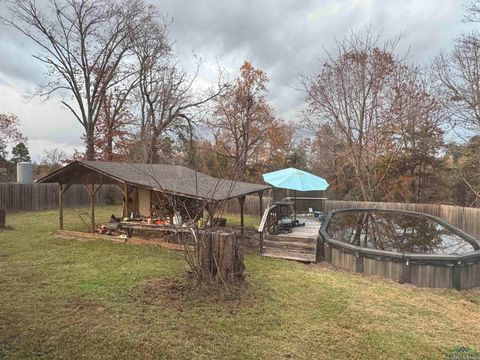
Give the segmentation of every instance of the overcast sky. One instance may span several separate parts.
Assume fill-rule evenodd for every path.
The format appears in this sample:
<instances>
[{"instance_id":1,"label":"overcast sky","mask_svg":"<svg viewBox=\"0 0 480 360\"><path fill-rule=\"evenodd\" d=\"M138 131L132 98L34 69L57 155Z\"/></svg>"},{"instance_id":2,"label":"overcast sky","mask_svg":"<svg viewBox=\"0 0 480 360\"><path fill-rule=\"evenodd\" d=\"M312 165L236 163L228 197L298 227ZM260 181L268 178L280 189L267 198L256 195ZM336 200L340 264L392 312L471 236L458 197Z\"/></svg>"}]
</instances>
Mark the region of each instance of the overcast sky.
<instances>
[{"instance_id":1,"label":"overcast sky","mask_svg":"<svg viewBox=\"0 0 480 360\"><path fill-rule=\"evenodd\" d=\"M467 31L476 25L461 23L468 0L320 0L312 1L244 0L151 0L163 13L173 18L171 37L175 42L175 49L185 69L193 69L193 53L201 57L205 64L198 80L204 85L214 81L217 74L217 63L233 74L241 65L244 60L251 60L256 67L264 69L270 77L269 100L280 115L287 119L295 119L303 106L303 94L294 90L299 74L310 74L317 69L325 49L332 50L335 39L341 39L351 30L362 30L367 26L389 38L402 35L400 51L406 51L410 46L409 61L425 65L442 50L447 51L451 48L455 37L463 31ZM11 29L0 24L0 113L13 112L20 118L22 132L30 139L28 143L33 160L41 161L43 150L55 147L61 148L72 154L74 147L82 149L82 128L70 114L60 106L57 97L47 100L31 97L34 87L45 80L44 70L31 55L34 51L31 43ZM4 15L5 10L0 4L0 12Z\"/></svg>"}]
</instances>

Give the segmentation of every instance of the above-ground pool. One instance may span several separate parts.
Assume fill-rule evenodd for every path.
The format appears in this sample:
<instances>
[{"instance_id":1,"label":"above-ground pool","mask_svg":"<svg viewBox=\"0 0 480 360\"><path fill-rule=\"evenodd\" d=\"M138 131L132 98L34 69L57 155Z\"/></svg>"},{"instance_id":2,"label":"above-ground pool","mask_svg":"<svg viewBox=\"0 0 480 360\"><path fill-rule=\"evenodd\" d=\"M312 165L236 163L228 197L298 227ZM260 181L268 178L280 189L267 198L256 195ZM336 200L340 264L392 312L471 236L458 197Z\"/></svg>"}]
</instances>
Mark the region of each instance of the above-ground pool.
<instances>
[{"instance_id":1,"label":"above-ground pool","mask_svg":"<svg viewBox=\"0 0 480 360\"><path fill-rule=\"evenodd\" d=\"M419 286L464 289L480 286L480 243L472 237L440 219L429 215L415 212L377 209L345 209L330 212L321 227L319 243L317 247L317 257L338 267L357 272L379 275L404 283L411 283Z\"/></svg>"}]
</instances>

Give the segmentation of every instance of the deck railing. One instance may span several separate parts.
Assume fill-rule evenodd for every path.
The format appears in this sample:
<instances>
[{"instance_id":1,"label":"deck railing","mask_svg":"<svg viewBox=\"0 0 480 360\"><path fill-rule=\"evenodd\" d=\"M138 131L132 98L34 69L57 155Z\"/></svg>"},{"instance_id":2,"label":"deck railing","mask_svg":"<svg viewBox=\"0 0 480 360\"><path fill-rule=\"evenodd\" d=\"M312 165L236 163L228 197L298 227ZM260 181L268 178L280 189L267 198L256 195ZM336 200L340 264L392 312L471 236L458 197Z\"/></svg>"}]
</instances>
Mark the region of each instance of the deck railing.
<instances>
[{"instance_id":1,"label":"deck railing","mask_svg":"<svg viewBox=\"0 0 480 360\"><path fill-rule=\"evenodd\" d=\"M264 211L260 224L258 228L258 232L260 233L260 251L264 250L263 249L263 240L265 237L276 224L277 220L277 212L278 206L274 204L270 206Z\"/></svg>"}]
</instances>

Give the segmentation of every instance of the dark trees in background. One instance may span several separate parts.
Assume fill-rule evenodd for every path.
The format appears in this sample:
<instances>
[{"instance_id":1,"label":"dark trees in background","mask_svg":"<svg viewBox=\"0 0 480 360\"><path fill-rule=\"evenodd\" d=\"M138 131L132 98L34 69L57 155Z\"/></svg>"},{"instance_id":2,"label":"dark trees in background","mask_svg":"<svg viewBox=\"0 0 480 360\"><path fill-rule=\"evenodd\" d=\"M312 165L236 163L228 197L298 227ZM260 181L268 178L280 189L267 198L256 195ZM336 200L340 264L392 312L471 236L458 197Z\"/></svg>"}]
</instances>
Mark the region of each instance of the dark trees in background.
<instances>
[{"instance_id":1,"label":"dark trees in background","mask_svg":"<svg viewBox=\"0 0 480 360\"><path fill-rule=\"evenodd\" d=\"M39 6L35 0L7 0L11 16L2 18L3 22L15 28L33 41L38 46L39 52L33 56L48 68L49 81L41 87L40 94L46 96L57 93L64 96L62 103L83 126L86 145L86 159L95 159L95 127L98 123L102 105L109 90L132 75L128 70L128 65L124 62L131 52L133 42L141 28L150 22L155 15L155 9L140 0L126 1L76 0L48 1L48 6Z\"/></svg>"},{"instance_id":2,"label":"dark trees in background","mask_svg":"<svg viewBox=\"0 0 480 360\"><path fill-rule=\"evenodd\" d=\"M8 160L8 151L7 146L17 143L23 143L27 140L20 131L19 126L20 126L18 117L13 114L0 114L0 169L2 169L0 175L0 181L12 181L15 179L16 169L13 159ZM27 154L28 156L28 149Z\"/></svg>"},{"instance_id":3,"label":"dark trees in background","mask_svg":"<svg viewBox=\"0 0 480 360\"><path fill-rule=\"evenodd\" d=\"M24 142L21 142L17 144L12 148L12 153L11 162L15 164L17 164L21 162L30 162L31 160L28 148L27 147Z\"/></svg>"},{"instance_id":4,"label":"dark trees in background","mask_svg":"<svg viewBox=\"0 0 480 360\"><path fill-rule=\"evenodd\" d=\"M7 149L7 145L10 143L14 143L23 142L27 140L20 131L18 126L20 126L18 117L13 114L0 114L0 162L5 161L6 161ZM0 163L0 168L2 164Z\"/></svg>"},{"instance_id":5,"label":"dark trees in background","mask_svg":"<svg viewBox=\"0 0 480 360\"><path fill-rule=\"evenodd\" d=\"M449 144L443 164L446 172L442 175L446 177L449 192L444 193L450 197L452 203L463 206L480 207L480 194L478 190L480 187L480 136L472 136L466 144Z\"/></svg>"}]
</instances>

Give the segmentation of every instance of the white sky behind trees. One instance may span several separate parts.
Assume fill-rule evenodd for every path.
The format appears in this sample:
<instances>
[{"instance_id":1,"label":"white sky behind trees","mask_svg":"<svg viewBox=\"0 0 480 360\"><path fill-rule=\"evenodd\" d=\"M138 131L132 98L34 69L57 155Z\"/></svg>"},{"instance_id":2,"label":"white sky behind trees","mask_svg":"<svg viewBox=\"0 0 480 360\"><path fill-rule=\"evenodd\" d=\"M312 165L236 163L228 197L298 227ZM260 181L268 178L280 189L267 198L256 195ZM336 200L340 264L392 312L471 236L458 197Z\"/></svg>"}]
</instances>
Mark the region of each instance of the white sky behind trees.
<instances>
[{"instance_id":1,"label":"white sky behind trees","mask_svg":"<svg viewBox=\"0 0 480 360\"><path fill-rule=\"evenodd\" d=\"M463 31L470 31L480 24L463 24L462 19L469 0L315 0L308 1L248 0L151 0L161 12L173 18L171 29L171 40L175 41L175 50L183 66L193 73L195 66L194 53L205 61L198 80L204 86L210 83L214 84L217 77L217 63L234 76L245 59L252 61L253 65L266 71L270 79L269 90L269 100L280 116L288 120L302 119L298 114L304 104L304 95L295 89L300 74L311 74L318 69L325 50L333 51L335 39L341 39L350 31L362 31L366 26L388 38L403 36L398 49L403 54L409 49L408 62L426 65L441 51L447 51L452 47L455 37ZM47 100L31 96L36 86L45 80L44 70L41 64L31 56L35 49L31 42L13 29L0 25L0 113L15 113L21 121L21 130L27 137L32 160L40 162L44 150L56 147L64 150L71 156L74 148L83 149L81 138L82 127L54 96ZM0 14L5 15L5 7L0 3Z\"/></svg>"}]
</instances>

